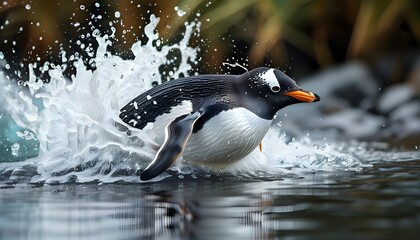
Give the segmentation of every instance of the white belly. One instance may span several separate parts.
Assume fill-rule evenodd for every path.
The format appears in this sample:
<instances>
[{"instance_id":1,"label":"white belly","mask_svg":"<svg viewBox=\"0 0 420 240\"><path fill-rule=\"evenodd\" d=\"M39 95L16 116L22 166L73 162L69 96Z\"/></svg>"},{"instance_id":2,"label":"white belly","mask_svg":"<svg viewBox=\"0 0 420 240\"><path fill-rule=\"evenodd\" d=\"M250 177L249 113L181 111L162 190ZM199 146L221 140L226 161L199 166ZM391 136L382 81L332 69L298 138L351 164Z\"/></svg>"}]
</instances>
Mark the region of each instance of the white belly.
<instances>
[{"instance_id":1,"label":"white belly","mask_svg":"<svg viewBox=\"0 0 420 240\"><path fill-rule=\"evenodd\" d=\"M182 155L184 160L196 164L222 168L242 159L252 152L260 143L266 134L273 120L266 120L259 117L250 111L244 108L236 108L230 110L224 111L215 116L205 123L202 129L196 133L192 134L189 139ZM188 100L179 105L171 109L171 114L165 114L157 118L153 124L144 128L151 130L154 135L155 141L160 147L163 143L164 139L164 129L172 120L181 115L190 113L192 110L192 105ZM213 132L208 130L213 128Z\"/></svg>"},{"instance_id":2,"label":"white belly","mask_svg":"<svg viewBox=\"0 0 420 240\"><path fill-rule=\"evenodd\" d=\"M187 161L197 164L209 165L215 167L223 167L242 159L253 151L260 143L266 134L273 120L266 120L259 117L250 111L244 108L236 108L227 111L223 111L205 123L202 129L197 132L192 134L188 141L183 153L183 158Z\"/></svg>"},{"instance_id":3,"label":"white belly","mask_svg":"<svg viewBox=\"0 0 420 240\"><path fill-rule=\"evenodd\" d=\"M170 112L172 113L164 114L156 118L156 121L152 124L146 126L145 129L147 130L151 129L154 136L154 140L160 147L163 143L165 138L165 130L166 126L176 118L182 115L191 113L192 109L192 103L189 101L184 101L179 105L175 106L171 108Z\"/></svg>"}]
</instances>

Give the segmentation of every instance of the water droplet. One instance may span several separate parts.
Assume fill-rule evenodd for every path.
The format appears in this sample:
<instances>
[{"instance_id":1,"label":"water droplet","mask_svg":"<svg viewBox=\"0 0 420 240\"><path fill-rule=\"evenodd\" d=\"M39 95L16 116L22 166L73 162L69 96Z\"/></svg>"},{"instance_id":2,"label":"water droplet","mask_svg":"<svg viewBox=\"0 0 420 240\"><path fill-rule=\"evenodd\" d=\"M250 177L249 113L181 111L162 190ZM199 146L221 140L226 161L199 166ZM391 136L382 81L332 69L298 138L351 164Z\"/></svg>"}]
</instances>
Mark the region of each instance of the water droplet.
<instances>
[{"instance_id":1,"label":"water droplet","mask_svg":"<svg viewBox=\"0 0 420 240\"><path fill-rule=\"evenodd\" d=\"M175 6L174 9L177 13L177 15L181 17L185 15L187 13L181 9L177 6Z\"/></svg>"},{"instance_id":2,"label":"water droplet","mask_svg":"<svg viewBox=\"0 0 420 240\"><path fill-rule=\"evenodd\" d=\"M10 69L10 65L8 64L6 64L5 67L6 69Z\"/></svg>"},{"instance_id":3,"label":"water droplet","mask_svg":"<svg viewBox=\"0 0 420 240\"><path fill-rule=\"evenodd\" d=\"M100 31L97 29L96 29L92 32L92 36L95 37L99 37L100 35Z\"/></svg>"},{"instance_id":4,"label":"water droplet","mask_svg":"<svg viewBox=\"0 0 420 240\"><path fill-rule=\"evenodd\" d=\"M100 7L100 3L95 3L96 8L97 7Z\"/></svg>"},{"instance_id":5,"label":"water droplet","mask_svg":"<svg viewBox=\"0 0 420 240\"><path fill-rule=\"evenodd\" d=\"M120 18L121 15L119 11L116 11L114 14L115 18Z\"/></svg>"},{"instance_id":6,"label":"water droplet","mask_svg":"<svg viewBox=\"0 0 420 240\"><path fill-rule=\"evenodd\" d=\"M72 25L75 27L77 27L81 25L79 24L81 23L77 22Z\"/></svg>"},{"instance_id":7,"label":"water droplet","mask_svg":"<svg viewBox=\"0 0 420 240\"><path fill-rule=\"evenodd\" d=\"M20 146L19 143L15 143L11 145L11 152L13 156L17 157L19 154L19 150Z\"/></svg>"},{"instance_id":8,"label":"water droplet","mask_svg":"<svg viewBox=\"0 0 420 240\"><path fill-rule=\"evenodd\" d=\"M31 5L29 4L28 3L25 7L26 10L30 10L31 9Z\"/></svg>"},{"instance_id":9,"label":"water droplet","mask_svg":"<svg viewBox=\"0 0 420 240\"><path fill-rule=\"evenodd\" d=\"M313 146L315 150L318 150L319 149L319 145L318 144L314 144L314 146Z\"/></svg>"},{"instance_id":10,"label":"water droplet","mask_svg":"<svg viewBox=\"0 0 420 240\"><path fill-rule=\"evenodd\" d=\"M0 59L4 59L4 55L3 52L0 52Z\"/></svg>"},{"instance_id":11,"label":"water droplet","mask_svg":"<svg viewBox=\"0 0 420 240\"><path fill-rule=\"evenodd\" d=\"M85 6L84 5L80 5L80 9L83 10L85 10Z\"/></svg>"}]
</instances>

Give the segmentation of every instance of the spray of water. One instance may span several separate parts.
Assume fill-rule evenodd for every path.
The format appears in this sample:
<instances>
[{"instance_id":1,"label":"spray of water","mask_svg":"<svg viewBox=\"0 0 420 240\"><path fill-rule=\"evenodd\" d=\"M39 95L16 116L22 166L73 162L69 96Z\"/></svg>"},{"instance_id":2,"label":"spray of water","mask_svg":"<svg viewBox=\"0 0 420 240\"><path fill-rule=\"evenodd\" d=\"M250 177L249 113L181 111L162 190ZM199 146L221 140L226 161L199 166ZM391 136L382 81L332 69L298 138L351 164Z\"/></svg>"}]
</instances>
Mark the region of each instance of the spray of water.
<instances>
[{"instance_id":1,"label":"spray of water","mask_svg":"<svg viewBox=\"0 0 420 240\"><path fill-rule=\"evenodd\" d=\"M0 167L0 172L10 180L18 180L25 176L30 182L44 182L48 184L71 182L113 182L118 181L139 182L138 172L154 157L153 137L150 133L130 128L128 135L118 117L119 109L134 97L152 87L153 82L160 83L162 79L161 66L176 63L176 67L166 75L175 78L191 74L192 66L197 63L198 49L189 46L189 38L199 31L199 22L186 23L184 37L178 43L163 45L155 29L160 20L151 14L150 21L143 32L148 39L145 43L139 41L133 44L131 49L135 59L123 59L110 53L107 49L112 43L113 35L102 35L95 29L92 36L96 38L98 45L96 52L88 62L79 57L71 56L67 59L62 52L63 59L74 66L75 74L69 79L62 74L66 65L42 64L41 69L49 74L50 80L47 85L35 73L38 64L29 65L29 80L24 83L29 91L19 90L12 84L4 84L3 98L10 113L17 124L28 130L16 134L31 139L36 138L39 142L39 156L23 162ZM338 170L358 170L364 166L354 154L346 153L336 146L325 144L321 146L316 145L308 139L286 143L286 139L277 128L272 128L265 139L263 152L256 151L244 160L228 169L217 172L197 166L192 166L180 161L169 171L177 177L189 176L196 178L224 174L233 174L240 177L268 176L277 176L291 173ZM171 58L169 53L175 50L181 55ZM156 182L171 175L164 172ZM95 66L94 70L89 70L85 62ZM19 151L18 145L14 145L12 151ZM2 74L1 81L5 82L5 78Z\"/></svg>"}]
</instances>

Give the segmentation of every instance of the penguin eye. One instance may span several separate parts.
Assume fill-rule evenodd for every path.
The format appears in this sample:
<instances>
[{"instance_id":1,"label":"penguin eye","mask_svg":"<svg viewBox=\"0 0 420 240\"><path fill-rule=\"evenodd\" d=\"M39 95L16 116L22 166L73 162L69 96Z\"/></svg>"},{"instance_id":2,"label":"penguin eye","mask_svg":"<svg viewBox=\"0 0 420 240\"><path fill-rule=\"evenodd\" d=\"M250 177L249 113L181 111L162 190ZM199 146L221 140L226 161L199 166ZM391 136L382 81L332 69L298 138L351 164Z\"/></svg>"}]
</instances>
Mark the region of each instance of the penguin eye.
<instances>
[{"instance_id":1,"label":"penguin eye","mask_svg":"<svg viewBox=\"0 0 420 240\"><path fill-rule=\"evenodd\" d=\"M272 86L271 88L272 92L276 93L280 91L280 86Z\"/></svg>"}]
</instances>

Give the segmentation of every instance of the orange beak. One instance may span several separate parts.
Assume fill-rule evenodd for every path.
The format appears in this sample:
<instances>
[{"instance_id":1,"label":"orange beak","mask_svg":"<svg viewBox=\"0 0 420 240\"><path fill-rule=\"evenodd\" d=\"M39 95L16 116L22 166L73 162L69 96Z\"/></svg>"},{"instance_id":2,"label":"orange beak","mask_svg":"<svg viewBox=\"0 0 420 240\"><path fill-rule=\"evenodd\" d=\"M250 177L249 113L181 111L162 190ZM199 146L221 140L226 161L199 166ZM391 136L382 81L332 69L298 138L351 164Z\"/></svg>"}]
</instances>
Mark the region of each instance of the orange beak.
<instances>
[{"instance_id":1,"label":"orange beak","mask_svg":"<svg viewBox=\"0 0 420 240\"><path fill-rule=\"evenodd\" d=\"M315 102L320 101L320 97L318 95L311 92L304 91L302 90L297 90L299 91L294 91L283 93L286 95L290 96L303 102Z\"/></svg>"}]
</instances>

